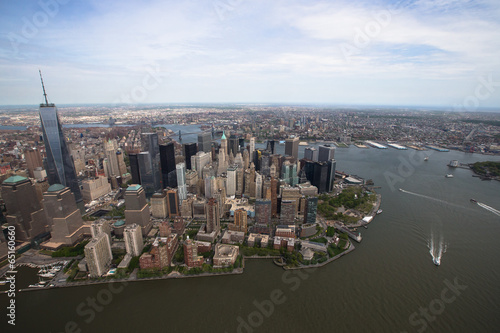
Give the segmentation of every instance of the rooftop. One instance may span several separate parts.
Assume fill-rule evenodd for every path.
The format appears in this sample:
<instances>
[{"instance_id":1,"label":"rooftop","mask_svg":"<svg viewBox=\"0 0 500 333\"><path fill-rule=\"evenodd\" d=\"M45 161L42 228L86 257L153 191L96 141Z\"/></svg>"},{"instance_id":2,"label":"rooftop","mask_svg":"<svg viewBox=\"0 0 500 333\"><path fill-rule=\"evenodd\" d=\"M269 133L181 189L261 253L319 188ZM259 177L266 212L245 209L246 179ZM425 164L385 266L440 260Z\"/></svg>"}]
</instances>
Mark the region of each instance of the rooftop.
<instances>
[{"instance_id":1,"label":"rooftop","mask_svg":"<svg viewBox=\"0 0 500 333\"><path fill-rule=\"evenodd\" d=\"M132 184L134 185L130 185L127 189L127 191L138 191L142 186L138 184Z\"/></svg>"},{"instance_id":2,"label":"rooftop","mask_svg":"<svg viewBox=\"0 0 500 333\"><path fill-rule=\"evenodd\" d=\"M13 176L12 176L5 180L4 183L17 183L28 179L28 178L17 175Z\"/></svg>"},{"instance_id":3,"label":"rooftop","mask_svg":"<svg viewBox=\"0 0 500 333\"><path fill-rule=\"evenodd\" d=\"M64 185L60 184L54 184L50 186L47 190L47 192L57 192L62 190L66 187Z\"/></svg>"}]
</instances>

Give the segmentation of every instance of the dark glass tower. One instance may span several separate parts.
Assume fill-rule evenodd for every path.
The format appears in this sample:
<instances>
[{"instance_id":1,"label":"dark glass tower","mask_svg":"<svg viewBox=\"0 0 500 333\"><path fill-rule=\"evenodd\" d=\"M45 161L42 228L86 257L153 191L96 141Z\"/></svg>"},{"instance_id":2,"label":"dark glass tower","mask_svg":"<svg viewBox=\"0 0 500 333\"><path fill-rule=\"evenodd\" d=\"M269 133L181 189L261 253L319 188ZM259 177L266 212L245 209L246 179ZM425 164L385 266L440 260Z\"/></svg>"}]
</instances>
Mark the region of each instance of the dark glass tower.
<instances>
[{"instance_id":1,"label":"dark glass tower","mask_svg":"<svg viewBox=\"0 0 500 333\"><path fill-rule=\"evenodd\" d=\"M174 144L171 142L167 144L162 145L161 144L159 148L160 152L160 160L163 188L170 187L176 187L177 185L176 171L175 154Z\"/></svg>"},{"instance_id":2,"label":"dark glass tower","mask_svg":"<svg viewBox=\"0 0 500 333\"><path fill-rule=\"evenodd\" d=\"M70 153L64 137L56 106L48 103L42 79L42 85L44 93L45 103L40 104L39 111L44 142L46 150L46 168L49 184L61 184L70 188L74 195L77 203L82 202L82 197L72 157Z\"/></svg>"},{"instance_id":3,"label":"dark glass tower","mask_svg":"<svg viewBox=\"0 0 500 333\"><path fill-rule=\"evenodd\" d=\"M197 151L197 147L196 143L187 143L189 144L184 144L184 154L185 158L186 168L190 170L192 169L191 160L191 156L192 156L196 155Z\"/></svg>"}]
</instances>

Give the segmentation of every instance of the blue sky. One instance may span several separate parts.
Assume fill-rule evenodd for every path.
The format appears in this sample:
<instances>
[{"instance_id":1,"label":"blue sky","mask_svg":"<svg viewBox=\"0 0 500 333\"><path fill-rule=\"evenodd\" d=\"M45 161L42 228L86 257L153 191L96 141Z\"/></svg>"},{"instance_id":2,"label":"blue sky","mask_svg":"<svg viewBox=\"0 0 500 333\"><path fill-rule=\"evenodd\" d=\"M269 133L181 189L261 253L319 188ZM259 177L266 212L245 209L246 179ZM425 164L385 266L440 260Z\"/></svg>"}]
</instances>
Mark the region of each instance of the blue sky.
<instances>
[{"instance_id":1,"label":"blue sky","mask_svg":"<svg viewBox=\"0 0 500 333\"><path fill-rule=\"evenodd\" d=\"M3 1L0 5L0 104L37 104L43 100L37 70L42 70L50 101L60 104L95 103L188 103L221 102L326 103L336 105L430 105L456 108L498 107L500 103L500 6L499 0L459 1L454 0L350 1L261 0L147 1L50 0L27 1Z\"/></svg>"}]
</instances>

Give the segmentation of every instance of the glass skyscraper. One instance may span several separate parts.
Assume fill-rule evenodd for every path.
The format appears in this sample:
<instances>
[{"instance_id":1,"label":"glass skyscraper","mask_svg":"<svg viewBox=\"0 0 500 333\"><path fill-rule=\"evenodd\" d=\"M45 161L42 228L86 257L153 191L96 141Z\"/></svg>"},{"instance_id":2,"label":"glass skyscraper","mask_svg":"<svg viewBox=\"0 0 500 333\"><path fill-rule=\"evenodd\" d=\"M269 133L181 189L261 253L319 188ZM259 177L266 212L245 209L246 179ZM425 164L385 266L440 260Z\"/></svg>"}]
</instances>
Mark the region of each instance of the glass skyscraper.
<instances>
[{"instance_id":1,"label":"glass skyscraper","mask_svg":"<svg viewBox=\"0 0 500 333\"><path fill-rule=\"evenodd\" d=\"M77 203L82 202L82 196L78 182L75 169L71 155L64 137L56 106L52 103L48 104L44 88L45 104L40 104L39 111L44 142L46 150L46 168L49 184L61 184L70 188L74 195Z\"/></svg>"}]
</instances>

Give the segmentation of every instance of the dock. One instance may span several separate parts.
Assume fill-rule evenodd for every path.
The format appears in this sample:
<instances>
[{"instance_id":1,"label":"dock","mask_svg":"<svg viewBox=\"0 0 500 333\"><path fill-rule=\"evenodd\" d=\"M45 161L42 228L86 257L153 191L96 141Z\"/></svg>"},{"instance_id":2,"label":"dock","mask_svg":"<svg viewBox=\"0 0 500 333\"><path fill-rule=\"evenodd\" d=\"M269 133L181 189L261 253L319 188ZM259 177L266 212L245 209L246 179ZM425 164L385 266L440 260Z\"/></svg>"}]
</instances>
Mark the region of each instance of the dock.
<instances>
[{"instance_id":1,"label":"dock","mask_svg":"<svg viewBox=\"0 0 500 333\"><path fill-rule=\"evenodd\" d=\"M407 150L407 147L399 145L400 144L392 143L388 143L387 145L393 148L400 150Z\"/></svg>"},{"instance_id":2,"label":"dock","mask_svg":"<svg viewBox=\"0 0 500 333\"><path fill-rule=\"evenodd\" d=\"M371 141L365 141L365 143L373 147L380 149L387 149L387 147L378 143Z\"/></svg>"},{"instance_id":3,"label":"dock","mask_svg":"<svg viewBox=\"0 0 500 333\"><path fill-rule=\"evenodd\" d=\"M334 222L334 228L338 230L339 231L347 233L349 237L359 243L361 242L362 238L361 234L359 233L356 234L341 224L336 222L335 224Z\"/></svg>"},{"instance_id":4,"label":"dock","mask_svg":"<svg viewBox=\"0 0 500 333\"><path fill-rule=\"evenodd\" d=\"M439 147L431 145L427 145L426 147L430 149L435 150L441 152L449 152L449 149Z\"/></svg>"}]
</instances>

